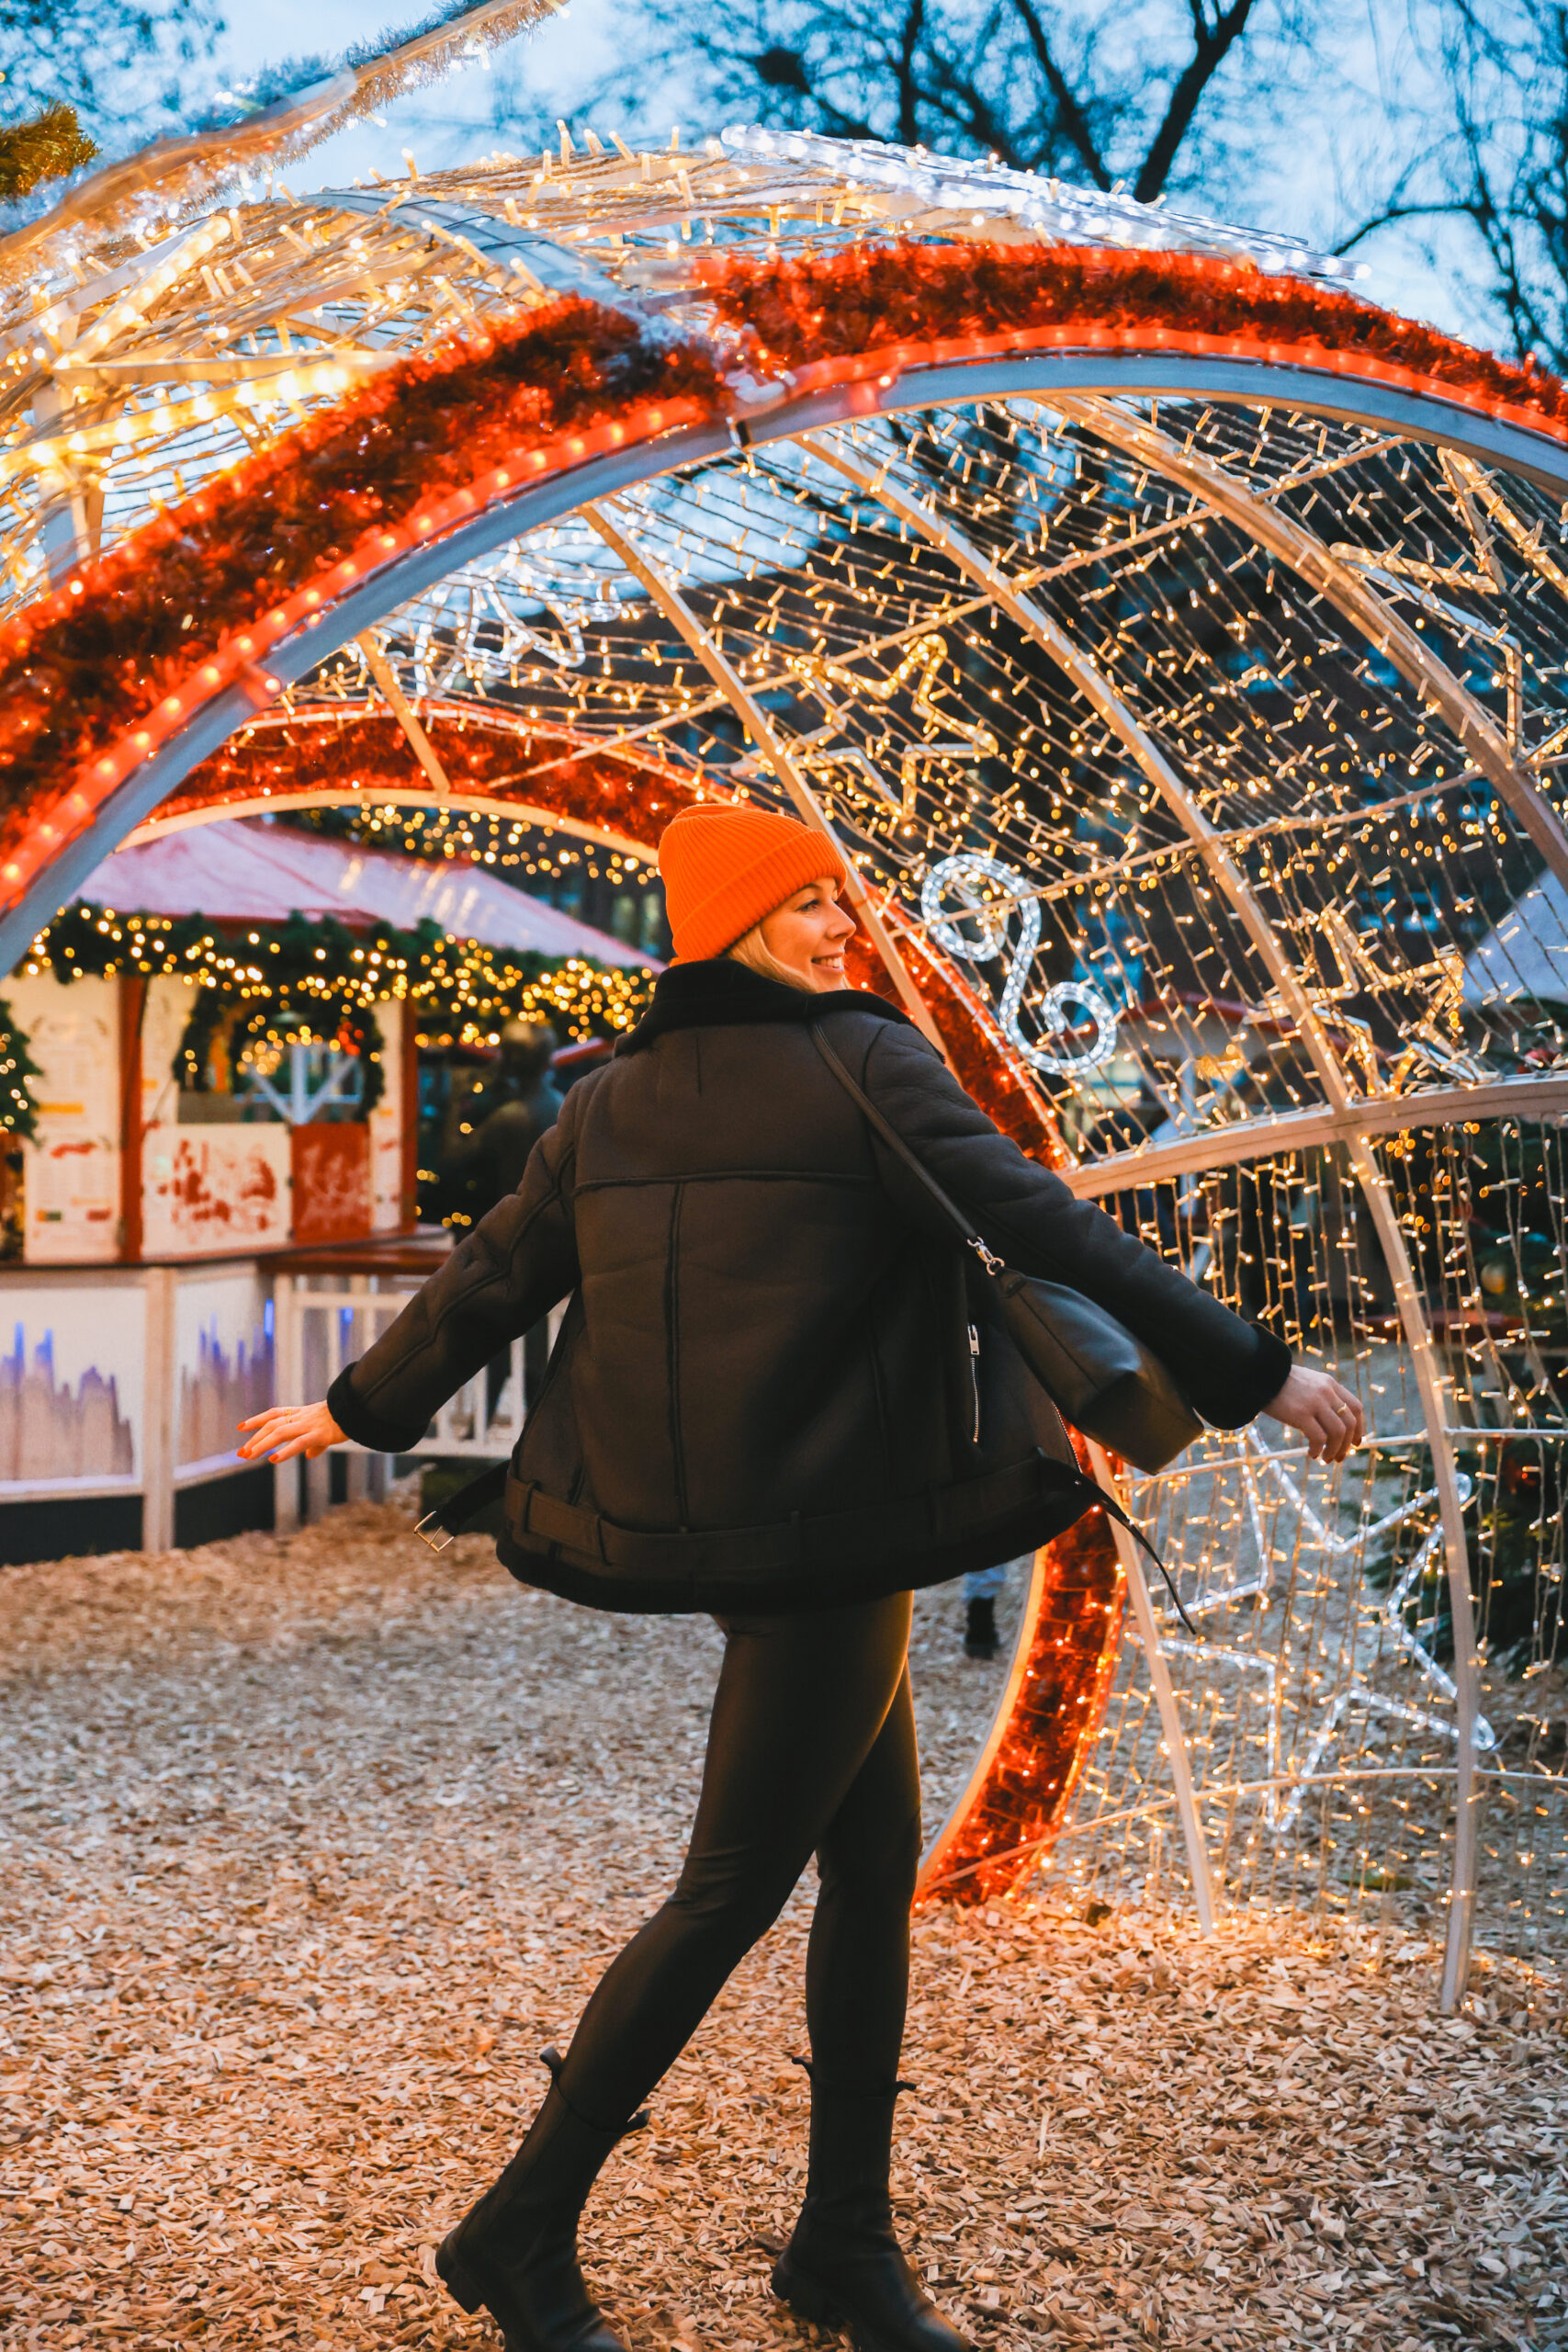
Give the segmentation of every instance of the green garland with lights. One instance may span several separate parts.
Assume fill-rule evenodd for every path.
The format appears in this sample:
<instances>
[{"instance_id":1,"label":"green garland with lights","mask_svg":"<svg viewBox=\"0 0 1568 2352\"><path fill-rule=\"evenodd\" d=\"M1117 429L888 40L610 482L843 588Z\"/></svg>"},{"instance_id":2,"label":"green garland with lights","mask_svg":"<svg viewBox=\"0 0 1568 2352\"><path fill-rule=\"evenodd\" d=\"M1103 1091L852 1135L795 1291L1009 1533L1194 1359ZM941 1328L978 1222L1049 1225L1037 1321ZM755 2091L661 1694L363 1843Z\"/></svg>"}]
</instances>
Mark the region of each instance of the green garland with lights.
<instances>
[{"instance_id":1,"label":"green garland with lights","mask_svg":"<svg viewBox=\"0 0 1568 2352\"><path fill-rule=\"evenodd\" d=\"M506 1020L547 1020L572 1039L616 1035L632 1027L650 1001L653 973L648 968L606 969L584 957L556 963L536 952L513 956L451 937L427 920L410 932L384 926L355 932L334 918L291 917L282 924L218 924L199 915L171 918L78 904L65 910L38 936L17 970L30 978L47 970L61 981L125 973L185 978L199 992L175 1057L175 1073L186 1086L203 1087L213 1040L225 1023L233 1023L233 1040L278 1046L308 1038L338 1044L365 1058L364 1112L373 1107L384 1083L377 1003L411 1001L428 1026L450 1033L450 1042L473 1046L494 1045ZM14 1061L14 1071L0 1066L0 1125L30 1135L35 1109L24 1080L38 1074L27 1056L27 1041L0 1003L0 1063Z\"/></svg>"},{"instance_id":2,"label":"green garland with lights","mask_svg":"<svg viewBox=\"0 0 1568 2352\"><path fill-rule=\"evenodd\" d=\"M175 1053L174 1070L183 1090L199 1093L210 1091L209 1068L214 1044L220 1032L225 1035L231 1066L236 1065L246 1049L269 1048L276 1057L289 1045L317 1041L333 1045L358 1057L363 1068L357 1111L366 1117L377 1107L384 1091L383 1035L374 1011L344 1006L332 994L302 1003L288 993L249 1013L230 995L216 986L200 991Z\"/></svg>"},{"instance_id":3,"label":"green garland with lights","mask_svg":"<svg viewBox=\"0 0 1568 2352\"><path fill-rule=\"evenodd\" d=\"M37 1108L29 1082L42 1074L28 1056L27 1034L17 1023L8 1002L0 998L0 1131L16 1136L31 1137L36 1130Z\"/></svg>"}]
</instances>

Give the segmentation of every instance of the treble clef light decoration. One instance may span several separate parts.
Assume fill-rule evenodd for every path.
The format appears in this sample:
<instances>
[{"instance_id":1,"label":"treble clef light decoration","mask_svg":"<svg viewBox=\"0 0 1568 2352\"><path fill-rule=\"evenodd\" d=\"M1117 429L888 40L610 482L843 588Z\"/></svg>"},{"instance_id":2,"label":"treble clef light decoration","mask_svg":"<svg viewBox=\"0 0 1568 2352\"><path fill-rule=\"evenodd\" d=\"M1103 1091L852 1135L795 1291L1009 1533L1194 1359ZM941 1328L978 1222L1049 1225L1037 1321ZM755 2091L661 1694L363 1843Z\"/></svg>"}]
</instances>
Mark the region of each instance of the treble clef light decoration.
<instances>
[{"instance_id":1,"label":"treble clef light decoration","mask_svg":"<svg viewBox=\"0 0 1568 2352\"><path fill-rule=\"evenodd\" d=\"M1093 1044L1079 1053L1063 1054L1030 1042L1023 1035L1020 1017L1041 931L1039 902L1027 891L1023 877L1009 865L978 853L965 852L943 859L929 872L921 889L921 913L933 941L950 954L972 961L989 961L1004 954L1008 919L1016 910L1021 926L997 1014L1002 1030L1034 1069L1057 1076L1080 1078L1106 1066L1116 1051L1116 1014L1107 996L1091 983L1071 980L1049 986L1039 1001L1046 1035L1066 1026L1070 1012L1088 1017L1096 1025ZM942 896L953 890L968 901L960 914L942 913ZM989 883L1002 895L983 900L974 895L976 886ZM977 941L959 927L965 922L978 925L981 936Z\"/></svg>"}]
</instances>

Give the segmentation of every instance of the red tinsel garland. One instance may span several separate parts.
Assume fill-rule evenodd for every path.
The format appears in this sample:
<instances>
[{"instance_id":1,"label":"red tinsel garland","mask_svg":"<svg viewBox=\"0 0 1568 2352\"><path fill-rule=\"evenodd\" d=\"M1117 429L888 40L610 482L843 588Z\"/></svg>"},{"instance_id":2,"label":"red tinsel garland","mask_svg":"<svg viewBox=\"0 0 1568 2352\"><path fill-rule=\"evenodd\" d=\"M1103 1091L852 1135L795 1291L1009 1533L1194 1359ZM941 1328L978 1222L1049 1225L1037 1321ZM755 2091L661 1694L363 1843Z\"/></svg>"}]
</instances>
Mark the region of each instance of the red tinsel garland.
<instances>
[{"instance_id":1,"label":"red tinsel garland","mask_svg":"<svg viewBox=\"0 0 1568 2352\"><path fill-rule=\"evenodd\" d=\"M905 933L897 942L941 1035L953 1075L1001 1129L1031 1157L1054 1169L1074 1164L1032 1079L1015 1060L987 1010L944 958ZM859 930L846 946L846 966L852 983L896 1003L900 1001L894 979L866 933ZM885 921L894 911L884 907Z\"/></svg>"},{"instance_id":2,"label":"red tinsel garland","mask_svg":"<svg viewBox=\"0 0 1568 2352\"><path fill-rule=\"evenodd\" d=\"M678 808L710 790L700 775L659 760L608 752L566 731L528 729L472 706L421 704L421 723L459 803L467 795L567 818L655 851L658 834ZM389 714L319 705L299 707L286 725L267 722L231 739L196 768L155 812L160 820L266 797L282 808L291 796L340 789L344 801L374 802L378 792L416 790L428 798L429 785L399 723Z\"/></svg>"},{"instance_id":3,"label":"red tinsel garland","mask_svg":"<svg viewBox=\"0 0 1568 2352\"><path fill-rule=\"evenodd\" d=\"M1240 356L1295 358L1322 367L1347 356L1427 379L1432 390L1500 403L1529 425L1568 433L1568 386L1529 362L1521 367L1367 303L1349 292L1263 272L1247 260L1073 246L936 245L911 243L852 248L836 254L799 258L705 257L706 293L724 321L756 336L758 366L795 370L846 357L871 362L887 356L888 346L1016 336L1057 328L1068 343L1093 342L1096 331L1123 331L1146 343L1149 330L1238 343Z\"/></svg>"},{"instance_id":4,"label":"red tinsel garland","mask_svg":"<svg viewBox=\"0 0 1568 2352\"><path fill-rule=\"evenodd\" d=\"M13 900L145 754L209 695L247 677L265 701L265 651L419 532L444 528L517 478L508 468L572 463L598 435L625 442L713 413L727 397L710 354L697 345L647 346L630 319L570 299L524 322L408 361L152 520L0 631L0 904ZM987 351L1065 345L1181 347L1381 376L1562 435L1568 430L1568 396L1561 383L1373 309L1352 296L1224 260L1087 249L898 245L772 261L713 258L709 295L722 318L752 333L757 363L791 366L797 386Z\"/></svg>"},{"instance_id":5,"label":"red tinsel garland","mask_svg":"<svg viewBox=\"0 0 1568 2352\"><path fill-rule=\"evenodd\" d=\"M1039 1869L1044 1849L1065 1824L1070 1801L1099 1734L1113 1678L1125 1600L1125 1582L1108 1519L1097 1509L1047 1547L1041 1599L1013 1707L979 1789L926 1863L919 1894L975 1905L1008 1894Z\"/></svg>"},{"instance_id":6,"label":"red tinsel garland","mask_svg":"<svg viewBox=\"0 0 1568 2352\"><path fill-rule=\"evenodd\" d=\"M17 885L37 858L23 853L29 834L50 850L76 833L117 776L97 777L128 729L174 715L240 673L261 649L248 639L286 599L302 608L321 607L374 562L375 534L388 537L446 496L460 504L475 481L546 444L634 415L643 435L711 412L723 394L712 358L701 346L645 343L635 321L582 300L566 300L545 314L408 361L209 484L179 508L157 515L0 632L0 878Z\"/></svg>"}]
</instances>

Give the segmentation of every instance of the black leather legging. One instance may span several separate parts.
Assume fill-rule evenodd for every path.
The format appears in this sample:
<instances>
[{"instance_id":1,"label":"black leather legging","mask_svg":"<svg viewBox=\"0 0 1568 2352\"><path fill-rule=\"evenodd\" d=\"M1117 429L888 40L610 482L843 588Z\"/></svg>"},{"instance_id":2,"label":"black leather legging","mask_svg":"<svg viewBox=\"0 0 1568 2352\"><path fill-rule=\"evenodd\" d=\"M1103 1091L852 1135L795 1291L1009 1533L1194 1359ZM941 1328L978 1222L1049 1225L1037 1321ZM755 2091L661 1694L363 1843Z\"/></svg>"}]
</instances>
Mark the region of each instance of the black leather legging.
<instances>
[{"instance_id":1,"label":"black leather legging","mask_svg":"<svg viewBox=\"0 0 1568 2352\"><path fill-rule=\"evenodd\" d=\"M560 2087L580 2114L607 2129L626 2121L673 2062L739 1960L773 1924L815 1850L820 1877L807 1962L807 2015L816 2080L836 2090L889 2087L897 2075L908 1992L909 1909L920 1845L919 1768L906 1657L912 1605L908 1594L790 1618L730 1617L710 1728L701 1793L688 1851L674 1892L612 1962L589 2001L567 2057Z\"/></svg>"}]
</instances>

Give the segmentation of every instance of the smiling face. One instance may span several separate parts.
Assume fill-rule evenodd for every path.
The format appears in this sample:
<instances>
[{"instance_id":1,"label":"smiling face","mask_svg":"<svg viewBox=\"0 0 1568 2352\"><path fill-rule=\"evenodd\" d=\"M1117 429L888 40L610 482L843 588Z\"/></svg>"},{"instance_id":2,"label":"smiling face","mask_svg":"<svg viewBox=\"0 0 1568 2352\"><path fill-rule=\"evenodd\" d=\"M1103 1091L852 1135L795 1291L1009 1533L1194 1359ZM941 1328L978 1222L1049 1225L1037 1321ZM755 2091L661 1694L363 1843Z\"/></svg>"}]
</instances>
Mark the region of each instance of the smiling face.
<instances>
[{"instance_id":1,"label":"smiling face","mask_svg":"<svg viewBox=\"0 0 1568 2352\"><path fill-rule=\"evenodd\" d=\"M855 930L854 919L838 901L838 883L828 876L799 888L759 924L750 937L758 941L779 977L786 976L792 984L813 992L827 992L845 987L844 947Z\"/></svg>"}]
</instances>

